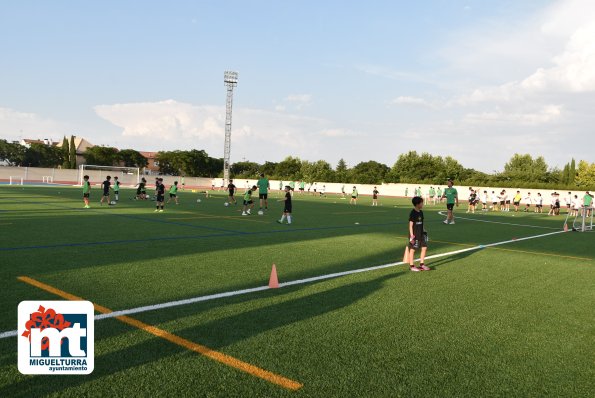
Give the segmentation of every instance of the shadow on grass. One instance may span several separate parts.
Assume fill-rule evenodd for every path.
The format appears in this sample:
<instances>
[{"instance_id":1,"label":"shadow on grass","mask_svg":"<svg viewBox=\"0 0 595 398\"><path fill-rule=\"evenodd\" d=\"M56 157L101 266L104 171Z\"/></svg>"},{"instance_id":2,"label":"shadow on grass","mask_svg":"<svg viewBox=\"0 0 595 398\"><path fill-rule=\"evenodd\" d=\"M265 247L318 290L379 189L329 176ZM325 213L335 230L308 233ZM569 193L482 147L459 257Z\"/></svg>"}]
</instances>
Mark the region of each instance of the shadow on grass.
<instances>
[{"instance_id":1,"label":"shadow on grass","mask_svg":"<svg viewBox=\"0 0 595 398\"><path fill-rule=\"evenodd\" d=\"M220 349L238 342L269 331L340 310L365 298L382 287L385 281L403 275L402 271L382 276L368 281L341 286L324 291L251 310L175 332L175 334L197 343L204 344L215 349ZM27 377L20 381L8 385L0 389L0 397L23 397L37 396L59 392L65 389L83 385L88 382L150 363L186 350L158 338L152 338L141 344L130 343L126 348L95 357L95 371L89 376ZM99 326L96 335L100 337L114 320L109 320ZM3 355L1 366L8 365L11 358L16 360L16 355L10 356ZM295 293L300 287L292 287L286 293ZM127 386L110 386L111 390L122 388L122 392ZM249 362L251 358L238 358ZM6 341L0 342L0 346L6 345Z\"/></svg>"}]
</instances>

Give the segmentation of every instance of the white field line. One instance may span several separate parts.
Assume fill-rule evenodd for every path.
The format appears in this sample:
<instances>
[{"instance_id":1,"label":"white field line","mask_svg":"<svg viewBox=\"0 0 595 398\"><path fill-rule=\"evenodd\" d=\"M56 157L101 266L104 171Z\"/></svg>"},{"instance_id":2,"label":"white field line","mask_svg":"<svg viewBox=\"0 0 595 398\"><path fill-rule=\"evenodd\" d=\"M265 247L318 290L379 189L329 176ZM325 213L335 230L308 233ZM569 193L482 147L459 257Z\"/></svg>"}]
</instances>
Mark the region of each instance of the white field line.
<instances>
[{"instance_id":1,"label":"white field line","mask_svg":"<svg viewBox=\"0 0 595 398\"><path fill-rule=\"evenodd\" d=\"M531 228L546 229L555 230L559 230L559 228L543 226L530 225L524 224L511 223L486 220L477 219L458 216L455 216L455 219L460 219L478 222L497 224L515 226L526 227ZM443 216L446 216L446 212L442 211L440 211L437 213Z\"/></svg>"},{"instance_id":2,"label":"white field line","mask_svg":"<svg viewBox=\"0 0 595 398\"><path fill-rule=\"evenodd\" d=\"M180 306L222 298L243 295L260 291L269 290L269 286L261 286L253 288L226 292L173 301L152 305L139 307L123 310L114 311L110 313L96 315L94 320L99 320L121 316L134 314ZM387 264L364 268L334 273L313 277L280 283L280 287L284 287L303 284L323 280L359 273L373 271L406 264L403 262L396 262ZM458 250L427 256L426 259L433 259L450 256L466 252L479 250L484 248L498 246L506 244L549 236L566 232L561 230L538 235L531 236L488 244L475 246ZM0 333L0 339L17 336L18 330L13 330Z\"/></svg>"}]
</instances>

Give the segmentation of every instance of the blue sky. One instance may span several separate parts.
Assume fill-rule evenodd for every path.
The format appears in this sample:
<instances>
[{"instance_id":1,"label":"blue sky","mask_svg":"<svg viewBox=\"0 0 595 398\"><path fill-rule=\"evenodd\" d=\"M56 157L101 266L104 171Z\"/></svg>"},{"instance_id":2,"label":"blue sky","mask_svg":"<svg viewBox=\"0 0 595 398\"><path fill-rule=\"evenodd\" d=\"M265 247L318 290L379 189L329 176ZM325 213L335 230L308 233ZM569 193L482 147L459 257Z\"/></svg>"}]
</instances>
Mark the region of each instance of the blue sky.
<instances>
[{"instance_id":1,"label":"blue sky","mask_svg":"<svg viewBox=\"0 0 595 398\"><path fill-rule=\"evenodd\" d=\"M595 92L595 29L595 2L584 0L552 1L441 1L252 1L159 1L49 2L33 1L3 2L0 6L0 50L2 54L0 81L0 138L60 138L75 132L94 143L147 150L200 148L222 157L224 104L223 70L232 69L240 72L234 107L232 160L279 160L290 154L311 160L323 158L334 163L343 156L351 165L371 158L392 165L399 154L412 149L457 157L465 166L487 171L498 170L515 151L545 156L549 164L562 166L571 157L594 160L587 146L569 146L567 141L593 135Z\"/></svg>"}]
</instances>

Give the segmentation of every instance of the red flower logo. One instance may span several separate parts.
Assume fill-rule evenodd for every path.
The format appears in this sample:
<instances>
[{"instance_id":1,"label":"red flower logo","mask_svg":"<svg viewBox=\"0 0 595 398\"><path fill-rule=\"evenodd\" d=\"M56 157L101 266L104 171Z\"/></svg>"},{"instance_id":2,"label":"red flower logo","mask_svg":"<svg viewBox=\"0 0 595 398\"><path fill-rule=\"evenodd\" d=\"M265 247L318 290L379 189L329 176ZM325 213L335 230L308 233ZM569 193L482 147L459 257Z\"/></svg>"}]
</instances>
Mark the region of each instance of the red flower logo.
<instances>
[{"instance_id":1,"label":"red flower logo","mask_svg":"<svg viewBox=\"0 0 595 398\"><path fill-rule=\"evenodd\" d=\"M66 328L71 326L70 322L64 320L64 316L62 314L58 314L52 309L46 309L42 306L39 306L38 311L31 314L30 320L25 325L26 329L21 336L27 337L31 342L31 329L36 328L42 330L49 328L55 328L61 331ZM49 338L42 338L42 350L45 350L49 348Z\"/></svg>"}]
</instances>

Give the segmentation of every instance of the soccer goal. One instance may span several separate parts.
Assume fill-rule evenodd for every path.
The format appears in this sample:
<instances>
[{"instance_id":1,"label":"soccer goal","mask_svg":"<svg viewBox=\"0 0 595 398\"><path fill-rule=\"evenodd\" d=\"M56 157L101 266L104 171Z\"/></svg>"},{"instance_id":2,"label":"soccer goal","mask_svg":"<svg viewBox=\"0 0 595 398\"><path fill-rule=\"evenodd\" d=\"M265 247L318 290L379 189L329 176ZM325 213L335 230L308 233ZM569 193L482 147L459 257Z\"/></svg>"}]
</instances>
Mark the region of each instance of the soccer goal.
<instances>
[{"instance_id":1,"label":"soccer goal","mask_svg":"<svg viewBox=\"0 0 595 398\"><path fill-rule=\"evenodd\" d=\"M593 231L593 225L595 209L594 207L583 207L577 213L572 220L572 231L589 232ZM571 217L568 213L564 226L565 226L565 230L569 227L568 223Z\"/></svg>"},{"instance_id":2,"label":"soccer goal","mask_svg":"<svg viewBox=\"0 0 595 398\"><path fill-rule=\"evenodd\" d=\"M24 181L23 177L17 176L10 176L9 179L9 185L24 185Z\"/></svg>"},{"instance_id":3,"label":"soccer goal","mask_svg":"<svg viewBox=\"0 0 595 398\"><path fill-rule=\"evenodd\" d=\"M79 185L82 185L84 176L89 175L90 179L93 184L100 184L108 176L112 176L112 184L113 182L113 178L117 176L121 186L136 186L140 181L140 168L136 167L101 166L95 165L81 165L79 168Z\"/></svg>"}]
</instances>

